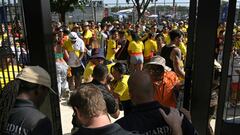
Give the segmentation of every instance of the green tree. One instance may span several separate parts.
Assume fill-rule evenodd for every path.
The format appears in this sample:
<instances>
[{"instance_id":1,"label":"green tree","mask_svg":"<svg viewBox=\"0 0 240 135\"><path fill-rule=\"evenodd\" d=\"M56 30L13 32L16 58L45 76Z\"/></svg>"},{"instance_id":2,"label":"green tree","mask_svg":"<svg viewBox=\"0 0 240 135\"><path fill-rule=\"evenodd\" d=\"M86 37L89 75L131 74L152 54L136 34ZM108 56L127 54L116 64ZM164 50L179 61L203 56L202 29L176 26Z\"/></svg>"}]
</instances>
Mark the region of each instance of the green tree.
<instances>
[{"instance_id":1,"label":"green tree","mask_svg":"<svg viewBox=\"0 0 240 135\"><path fill-rule=\"evenodd\" d=\"M60 16L60 21L63 22L65 22L65 13L68 12L72 12L76 7L76 9L79 8L81 10L83 10L83 6L89 1L87 0L50 0L51 10L52 12L59 13L61 17Z\"/></svg>"},{"instance_id":2,"label":"green tree","mask_svg":"<svg viewBox=\"0 0 240 135\"><path fill-rule=\"evenodd\" d=\"M137 11L137 15L138 17L137 22L141 21L140 20L144 15L144 14L148 7L151 1L152 2L155 0L131 0L133 4ZM126 1L129 5L130 0L126 0Z\"/></svg>"}]
</instances>

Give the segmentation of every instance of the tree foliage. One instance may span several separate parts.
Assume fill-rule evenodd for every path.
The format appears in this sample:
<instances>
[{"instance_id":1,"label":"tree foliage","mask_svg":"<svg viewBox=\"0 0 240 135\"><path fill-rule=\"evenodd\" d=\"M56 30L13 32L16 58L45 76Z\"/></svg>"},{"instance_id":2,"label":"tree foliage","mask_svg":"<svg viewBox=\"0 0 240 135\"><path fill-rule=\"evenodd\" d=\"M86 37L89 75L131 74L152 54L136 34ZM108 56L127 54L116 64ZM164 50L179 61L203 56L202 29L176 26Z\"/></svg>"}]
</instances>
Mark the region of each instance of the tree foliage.
<instances>
[{"instance_id":1,"label":"tree foliage","mask_svg":"<svg viewBox=\"0 0 240 135\"><path fill-rule=\"evenodd\" d=\"M113 23L115 21L113 17L111 16L107 16L109 17L104 17L101 22L101 24L106 24L106 22L107 22Z\"/></svg>"},{"instance_id":2,"label":"tree foliage","mask_svg":"<svg viewBox=\"0 0 240 135\"><path fill-rule=\"evenodd\" d=\"M74 9L79 8L81 10L83 10L83 6L89 1L87 0L50 0L51 10L52 12L59 13L61 16L61 21L64 22L65 22L65 13L68 12L72 12Z\"/></svg>"},{"instance_id":3,"label":"tree foliage","mask_svg":"<svg viewBox=\"0 0 240 135\"><path fill-rule=\"evenodd\" d=\"M154 0L131 0L131 1L136 9L137 10L138 20L137 21L139 22L141 18L142 18L150 3L151 2L156 1ZM130 0L126 0L126 1L129 5Z\"/></svg>"}]
</instances>

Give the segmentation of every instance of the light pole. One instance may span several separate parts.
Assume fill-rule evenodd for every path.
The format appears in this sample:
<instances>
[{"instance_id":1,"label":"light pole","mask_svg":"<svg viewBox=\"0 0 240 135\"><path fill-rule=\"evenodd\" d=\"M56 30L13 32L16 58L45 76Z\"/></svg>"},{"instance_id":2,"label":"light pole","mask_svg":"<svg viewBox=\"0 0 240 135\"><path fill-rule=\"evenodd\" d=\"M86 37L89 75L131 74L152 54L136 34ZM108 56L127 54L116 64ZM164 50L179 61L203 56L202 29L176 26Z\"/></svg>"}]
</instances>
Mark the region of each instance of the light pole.
<instances>
[{"instance_id":1,"label":"light pole","mask_svg":"<svg viewBox=\"0 0 240 135\"><path fill-rule=\"evenodd\" d=\"M176 16L176 9L175 4L175 0L173 0L173 13L174 19Z\"/></svg>"},{"instance_id":2,"label":"light pole","mask_svg":"<svg viewBox=\"0 0 240 135\"><path fill-rule=\"evenodd\" d=\"M156 3L157 0L155 0L154 6L155 10L155 14L154 12L155 16L157 14Z\"/></svg>"},{"instance_id":3,"label":"light pole","mask_svg":"<svg viewBox=\"0 0 240 135\"><path fill-rule=\"evenodd\" d=\"M163 12L165 15L165 2L167 1L164 0L164 3Z\"/></svg>"},{"instance_id":4,"label":"light pole","mask_svg":"<svg viewBox=\"0 0 240 135\"><path fill-rule=\"evenodd\" d=\"M97 2L95 2L94 5L94 21L97 22L97 14L96 10L97 6Z\"/></svg>"},{"instance_id":5,"label":"light pole","mask_svg":"<svg viewBox=\"0 0 240 135\"><path fill-rule=\"evenodd\" d=\"M93 0L89 1L91 2L91 6L92 14L92 20L94 20L94 11Z\"/></svg>"},{"instance_id":6,"label":"light pole","mask_svg":"<svg viewBox=\"0 0 240 135\"><path fill-rule=\"evenodd\" d=\"M119 0L116 0L116 5L118 11L119 9Z\"/></svg>"}]
</instances>

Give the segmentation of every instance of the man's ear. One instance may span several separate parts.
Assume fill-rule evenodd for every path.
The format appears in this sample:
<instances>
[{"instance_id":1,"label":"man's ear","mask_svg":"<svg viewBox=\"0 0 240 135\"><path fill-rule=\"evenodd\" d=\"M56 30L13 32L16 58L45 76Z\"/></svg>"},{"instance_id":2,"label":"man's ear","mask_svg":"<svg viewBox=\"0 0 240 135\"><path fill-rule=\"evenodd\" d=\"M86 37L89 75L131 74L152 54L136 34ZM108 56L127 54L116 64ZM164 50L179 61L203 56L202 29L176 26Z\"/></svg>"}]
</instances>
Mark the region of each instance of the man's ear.
<instances>
[{"instance_id":1,"label":"man's ear","mask_svg":"<svg viewBox=\"0 0 240 135\"><path fill-rule=\"evenodd\" d=\"M75 115L76 115L79 120L81 116L81 114L77 107L73 107L73 109L75 113Z\"/></svg>"},{"instance_id":2,"label":"man's ear","mask_svg":"<svg viewBox=\"0 0 240 135\"><path fill-rule=\"evenodd\" d=\"M37 96L39 95L39 89L38 87L35 91L34 89L34 95Z\"/></svg>"},{"instance_id":3,"label":"man's ear","mask_svg":"<svg viewBox=\"0 0 240 135\"><path fill-rule=\"evenodd\" d=\"M42 90L43 90L41 86L42 85L38 85L34 91L35 96L38 96L41 91Z\"/></svg>"}]
</instances>

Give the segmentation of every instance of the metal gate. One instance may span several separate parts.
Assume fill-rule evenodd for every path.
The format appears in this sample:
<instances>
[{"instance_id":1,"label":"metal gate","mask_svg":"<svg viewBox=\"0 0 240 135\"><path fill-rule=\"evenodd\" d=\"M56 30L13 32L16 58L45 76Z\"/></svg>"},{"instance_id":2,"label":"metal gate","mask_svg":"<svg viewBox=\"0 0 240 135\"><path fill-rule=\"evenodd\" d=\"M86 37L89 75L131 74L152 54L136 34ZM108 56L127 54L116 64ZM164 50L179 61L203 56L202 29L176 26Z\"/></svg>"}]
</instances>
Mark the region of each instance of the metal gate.
<instances>
[{"instance_id":1,"label":"metal gate","mask_svg":"<svg viewBox=\"0 0 240 135\"><path fill-rule=\"evenodd\" d=\"M0 4L0 45L1 49L0 54L0 89L1 89L11 80L15 79L15 77L19 71L20 71L23 66L29 64L29 61L28 48L25 42L25 35L23 22L23 18L22 9L20 3L16 0L12 1L2 0Z\"/></svg>"},{"instance_id":2,"label":"metal gate","mask_svg":"<svg viewBox=\"0 0 240 135\"><path fill-rule=\"evenodd\" d=\"M52 47L52 38L49 0L1 0L0 5L0 46L11 50L13 55L3 54L4 51L0 51L0 89L15 76L20 71L23 66L28 64L35 65L39 65L50 71L53 84L53 89L57 91L55 66ZM190 0L189 36L188 53L187 59L186 74L185 97L184 106L188 108L191 106L192 120L201 135L207 134L210 101L213 76L214 49L217 33L217 27L219 19L220 9L220 0L213 0L209 1L199 0ZM232 46L233 29L236 9L236 0L229 0L228 9L226 30L223 57L221 79L215 130L217 135L233 135L239 132L240 126L239 122L240 114L239 103L235 104L235 106L230 107L231 102L229 96L233 90L231 86L233 76L239 76L229 72L229 67L233 68L238 68L233 64L229 66L229 62ZM48 114L52 121L55 135L62 134L61 129L60 111L59 107L58 96L50 95L45 106L42 110ZM231 64L238 60L238 58L233 58Z\"/></svg>"},{"instance_id":3,"label":"metal gate","mask_svg":"<svg viewBox=\"0 0 240 135\"><path fill-rule=\"evenodd\" d=\"M239 81L240 74L233 70L239 70L240 66L238 55L234 56L232 49L235 35L240 29L234 29L236 10L236 0L229 0L225 6L224 12L223 10L222 0L209 1L199 0L190 0L189 23L190 26L188 32L189 41L188 46L188 50L186 68L184 107L191 109L192 119L194 125L201 135L208 135L208 128L210 108L211 94L213 86L214 70L214 55L217 37L219 21L223 21L223 17L221 15L225 12L225 21L226 23L224 40L222 54L222 69L220 77L220 85L218 95L218 100L216 117L215 134L218 135L232 135L239 134L240 128L240 108L238 99L240 99L239 92L240 88L239 85L240 79ZM234 94L235 99L231 99Z\"/></svg>"},{"instance_id":4,"label":"metal gate","mask_svg":"<svg viewBox=\"0 0 240 135\"><path fill-rule=\"evenodd\" d=\"M37 65L41 66L49 72L52 79L52 88L58 93L57 87L55 61L53 56L52 37L50 6L49 0L1 0L0 3L0 93L3 87L11 80L15 79L15 77L21 70L25 65ZM53 130L54 135L62 135L59 101L58 96L53 94L49 94L45 101L40 110L48 116L52 122Z\"/></svg>"}]
</instances>

